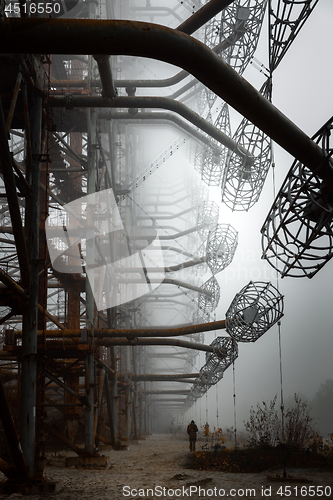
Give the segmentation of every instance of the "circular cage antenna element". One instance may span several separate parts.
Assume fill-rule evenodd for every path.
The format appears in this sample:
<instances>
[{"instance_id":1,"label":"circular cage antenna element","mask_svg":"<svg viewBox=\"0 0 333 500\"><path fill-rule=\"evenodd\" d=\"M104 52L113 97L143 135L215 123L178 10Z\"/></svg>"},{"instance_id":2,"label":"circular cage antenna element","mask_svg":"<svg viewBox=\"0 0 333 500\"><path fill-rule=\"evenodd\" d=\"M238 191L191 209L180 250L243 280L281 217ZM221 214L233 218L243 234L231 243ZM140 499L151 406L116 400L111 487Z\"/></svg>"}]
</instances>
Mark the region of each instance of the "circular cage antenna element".
<instances>
[{"instance_id":1,"label":"circular cage antenna element","mask_svg":"<svg viewBox=\"0 0 333 500\"><path fill-rule=\"evenodd\" d=\"M229 224L218 224L209 232L206 249L207 263L212 273L215 274L223 270L232 262L238 243L238 232Z\"/></svg>"},{"instance_id":2,"label":"circular cage antenna element","mask_svg":"<svg viewBox=\"0 0 333 500\"><path fill-rule=\"evenodd\" d=\"M304 165L295 160L278 194L261 230L262 238L263 257L283 276L312 278L333 256L333 209L331 201L325 193L321 179L314 174Z\"/></svg>"},{"instance_id":3,"label":"circular cage antenna element","mask_svg":"<svg viewBox=\"0 0 333 500\"><path fill-rule=\"evenodd\" d=\"M199 294L198 307L203 313L207 313L211 312L216 309L220 298L220 288L216 278L213 276L203 284L201 288L209 293L209 295L203 292Z\"/></svg>"},{"instance_id":4,"label":"circular cage antenna element","mask_svg":"<svg viewBox=\"0 0 333 500\"><path fill-rule=\"evenodd\" d=\"M201 161L197 168L201 175L202 180L209 186L220 186L222 181L223 174L228 155L228 149L220 144L217 144L215 149L207 145L203 148L201 156ZM230 118L229 113L229 108L227 104L222 102L219 112L214 122L215 127L229 137L231 136Z\"/></svg>"},{"instance_id":5,"label":"circular cage antenna element","mask_svg":"<svg viewBox=\"0 0 333 500\"><path fill-rule=\"evenodd\" d=\"M202 240L202 241L206 241L210 228L218 222L219 214L219 206L215 202L211 201L205 201L199 206L198 211L197 220L197 224L199 228L198 232Z\"/></svg>"},{"instance_id":6,"label":"circular cage antenna element","mask_svg":"<svg viewBox=\"0 0 333 500\"><path fill-rule=\"evenodd\" d=\"M219 46L220 48L219 55L234 69L240 74L242 74L251 60L256 49L266 8L266 1L258 0L248 0L241 5L241 0L234 0L231 4L222 11L220 23L215 17L205 25L204 43L211 48Z\"/></svg>"},{"instance_id":7,"label":"circular cage antenna element","mask_svg":"<svg viewBox=\"0 0 333 500\"><path fill-rule=\"evenodd\" d=\"M201 369L199 375L194 384L184 404L187 406L191 406L196 400L204 395L210 387L220 381L223 377L224 372L235 360L238 356L238 347L236 342L230 337L217 337L210 345L215 348L215 352L210 354L207 353L205 365Z\"/></svg>"},{"instance_id":8,"label":"circular cage antenna element","mask_svg":"<svg viewBox=\"0 0 333 500\"><path fill-rule=\"evenodd\" d=\"M271 141L269 137L245 118L241 122L233 137L234 141L251 155L250 157L240 157L235 152L231 152L228 156L221 186L222 200L231 210L240 211L247 211L258 201L271 163ZM271 88L271 83L268 79L260 90L261 94L270 100Z\"/></svg>"},{"instance_id":9,"label":"circular cage antenna element","mask_svg":"<svg viewBox=\"0 0 333 500\"><path fill-rule=\"evenodd\" d=\"M234 298L226 314L226 329L230 336L238 342L255 342L283 316L283 297L277 289L269 282L251 282L243 288Z\"/></svg>"}]
</instances>

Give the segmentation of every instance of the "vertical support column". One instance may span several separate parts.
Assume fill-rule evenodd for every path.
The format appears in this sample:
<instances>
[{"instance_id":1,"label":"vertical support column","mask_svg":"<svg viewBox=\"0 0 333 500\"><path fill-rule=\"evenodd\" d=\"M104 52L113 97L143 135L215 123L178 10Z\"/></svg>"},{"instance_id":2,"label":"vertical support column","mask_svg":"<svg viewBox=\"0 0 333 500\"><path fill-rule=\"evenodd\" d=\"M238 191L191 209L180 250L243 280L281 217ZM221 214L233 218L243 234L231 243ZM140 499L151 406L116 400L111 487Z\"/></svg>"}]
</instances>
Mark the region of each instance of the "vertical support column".
<instances>
[{"instance_id":1,"label":"vertical support column","mask_svg":"<svg viewBox=\"0 0 333 500\"><path fill-rule=\"evenodd\" d=\"M118 397L117 390L117 367L115 351L116 347L110 347L110 355L111 367L115 372L111 379L110 396L111 394L111 410L110 417L111 415L110 426L111 442L114 446L118 441L118 432L117 409L117 395Z\"/></svg>"},{"instance_id":2,"label":"vertical support column","mask_svg":"<svg viewBox=\"0 0 333 500\"><path fill-rule=\"evenodd\" d=\"M94 358L92 353L89 353L88 356L86 368L88 372L86 375L89 381L89 390L87 393L88 406L85 413L85 452L92 455L94 451L94 401L95 397L94 392ZM94 146L96 145L96 111L92 109L87 111L88 156L88 176L87 191L89 195L95 192L95 182L96 150ZM87 328L91 328L92 335L93 337L95 312L94 293L94 283L86 279L86 312ZM91 238L87 233L86 254L87 265L94 265L94 232L93 228ZM93 207L87 206L88 227L93 227L94 221Z\"/></svg>"},{"instance_id":3,"label":"vertical support column","mask_svg":"<svg viewBox=\"0 0 333 500\"><path fill-rule=\"evenodd\" d=\"M80 277L78 280L77 275L72 275L68 281L70 285L67 291L67 302L68 306L67 325L69 329L80 329L80 296L81 286ZM66 391L65 396L65 403L73 406L66 406L66 420L65 435L71 442L75 444L77 434L79 418L79 408L77 399L70 393ZM82 175L76 172L74 173L70 188L70 199L73 200L81 196L82 189ZM77 370L71 370L66 376L66 382L78 395L79 391L79 375ZM81 133L70 133L70 145L73 150L81 155L82 153L82 137ZM80 167L79 163L72 158L70 161L71 167Z\"/></svg>"},{"instance_id":4,"label":"vertical support column","mask_svg":"<svg viewBox=\"0 0 333 500\"><path fill-rule=\"evenodd\" d=\"M135 380L134 383L134 389L132 402L133 424L133 439L137 439L139 438L138 423L138 395L137 390L138 384ZM137 372L137 348L133 347L132 348L133 372L135 375Z\"/></svg>"},{"instance_id":5,"label":"vertical support column","mask_svg":"<svg viewBox=\"0 0 333 500\"><path fill-rule=\"evenodd\" d=\"M30 104L31 143L32 161L28 168L29 182L31 186L31 195L26 211L26 219L29 229L28 238L30 250L30 265L31 279L29 285L29 299L23 315L22 356L21 389L20 428L21 443L28 471L28 477L32 478L38 475L35 452L36 430L36 394L37 372L37 337L38 301L39 241L40 175L41 136L42 124L42 97L35 92ZM43 70L41 62L39 62L39 70L36 86L41 87Z\"/></svg>"},{"instance_id":6,"label":"vertical support column","mask_svg":"<svg viewBox=\"0 0 333 500\"><path fill-rule=\"evenodd\" d=\"M130 370L131 350L131 346L127 346L124 348L125 354L125 371L124 382L126 382L125 391L125 439L129 441L131 434L131 389ZM126 329L130 329L130 322L129 317L130 316L126 315L125 324Z\"/></svg>"}]
</instances>

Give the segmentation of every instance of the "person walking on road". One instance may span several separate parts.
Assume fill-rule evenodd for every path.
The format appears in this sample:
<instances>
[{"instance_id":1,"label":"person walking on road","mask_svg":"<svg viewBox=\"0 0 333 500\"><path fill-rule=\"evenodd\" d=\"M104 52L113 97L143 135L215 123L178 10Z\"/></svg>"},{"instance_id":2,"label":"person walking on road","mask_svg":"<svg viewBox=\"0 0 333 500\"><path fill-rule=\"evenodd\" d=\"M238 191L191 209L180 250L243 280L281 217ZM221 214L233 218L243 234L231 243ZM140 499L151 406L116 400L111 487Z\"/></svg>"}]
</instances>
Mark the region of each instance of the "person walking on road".
<instances>
[{"instance_id":1,"label":"person walking on road","mask_svg":"<svg viewBox=\"0 0 333 500\"><path fill-rule=\"evenodd\" d=\"M189 437L190 447L190 451L193 452L195 451L195 446L197 435L198 430L197 426L194 421L193 419L189 425L188 425L187 429L187 433Z\"/></svg>"}]
</instances>

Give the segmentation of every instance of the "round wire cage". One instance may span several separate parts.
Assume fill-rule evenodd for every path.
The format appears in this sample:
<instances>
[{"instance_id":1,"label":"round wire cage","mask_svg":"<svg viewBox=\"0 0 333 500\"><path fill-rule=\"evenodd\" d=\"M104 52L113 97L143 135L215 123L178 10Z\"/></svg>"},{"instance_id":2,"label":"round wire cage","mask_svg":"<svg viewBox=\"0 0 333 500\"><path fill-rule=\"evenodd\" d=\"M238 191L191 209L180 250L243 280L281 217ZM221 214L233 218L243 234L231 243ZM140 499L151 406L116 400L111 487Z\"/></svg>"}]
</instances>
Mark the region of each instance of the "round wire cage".
<instances>
[{"instance_id":1,"label":"round wire cage","mask_svg":"<svg viewBox=\"0 0 333 500\"><path fill-rule=\"evenodd\" d=\"M199 294L198 305L199 308L202 312L207 313L212 312L217 307L220 297L220 288L215 276L213 276L203 284L201 288L209 293L209 295L203 292Z\"/></svg>"},{"instance_id":2,"label":"round wire cage","mask_svg":"<svg viewBox=\"0 0 333 500\"><path fill-rule=\"evenodd\" d=\"M213 225L217 224L219 216L219 206L215 202L211 201L204 201L199 207L198 211L197 220L197 224L199 227L198 232L202 240L202 241L206 241L210 230Z\"/></svg>"},{"instance_id":3,"label":"round wire cage","mask_svg":"<svg viewBox=\"0 0 333 500\"><path fill-rule=\"evenodd\" d=\"M243 73L253 56L257 46L261 29L266 8L267 0L247 0L241 2L239 1L233 2L225 9L222 12L220 31L221 35L221 42L225 41L225 48L220 54L232 68L234 68L239 74Z\"/></svg>"},{"instance_id":4,"label":"round wire cage","mask_svg":"<svg viewBox=\"0 0 333 500\"><path fill-rule=\"evenodd\" d=\"M249 153L252 157L241 157L234 152L229 154L227 160L221 187L222 195L222 201L231 209L237 211L247 211L258 201L271 163L271 141L269 137L245 118L241 122L233 138L235 142ZM260 91L265 97L270 98L271 92L271 81L267 80Z\"/></svg>"},{"instance_id":5,"label":"round wire cage","mask_svg":"<svg viewBox=\"0 0 333 500\"><path fill-rule=\"evenodd\" d=\"M238 232L229 224L217 224L209 233L207 241L206 249L207 263L212 273L215 274L223 270L232 262L238 243Z\"/></svg>"},{"instance_id":6,"label":"round wire cage","mask_svg":"<svg viewBox=\"0 0 333 500\"><path fill-rule=\"evenodd\" d=\"M195 382L187 399L185 404L191 406L196 400L204 395L210 387L220 381L223 377L224 372L235 360L238 356L238 347L236 342L230 337L217 337L210 345L216 349L214 353L209 354L207 353L205 365L201 369L199 375Z\"/></svg>"},{"instance_id":7,"label":"round wire cage","mask_svg":"<svg viewBox=\"0 0 333 500\"><path fill-rule=\"evenodd\" d=\"M210 345L215 348L216 352L206 355L207 360L205 366L205 370L215 374L223 373L235 360L238 356L238 347L236 341L229 337L217 337Z\"/></svg>"},{"instance_id":8,"label":"round wire cage","mask_svg":"<svg viewBox=\"0 0 333 500\"><path fill-rule=\"evenodd\" d=\"M321 180L306 167L298 162L294 162L262 228L262 240L263 256L282 276L299 277L306 277L311 278L333 257L333 208L324 191Z\"/></svg>"},{"instance_id":9,"label":"round wire cage","mask_svg":"<svg viewBox=\"0 0 333 500\"><path fill-rule=\"evenodd\" d=\"M204 38L204 43L211 48L220 46L219 54L224 60L240 74L242 74L251 60L256 49L261 29L267 1L257 0L236 0L222 11L220 22L215 18L206 24Z\"/></svg>"},{"instance_id":10,"label":"round wire cage","mask_svg":"<svg viewBox=\"0 0 333 500\"><path fill-rule=\"evenodd\" d=\"M209 146L205 146L202 155L201 170L200 168L202 180L209 186L219 186L221 185L224 168L228 157L228 149L222 146L215 150ZM220 130L230 138L231 132L229 110L229 106L224 102L214 122L215 127Z\"/></svg>"},{"instance_id":11,"label":"round wire cage","mask_svg":"<svg viewBox=\"0 0 333 500\"><path fill-rule=\"evenodd\" d=\"M243 288L234 298L226 314L226 329L230 336L238 342L254 342L257 340L283 316L283 297L277 289L269 282L251 282Z\"/></svg>"}]
</instances>

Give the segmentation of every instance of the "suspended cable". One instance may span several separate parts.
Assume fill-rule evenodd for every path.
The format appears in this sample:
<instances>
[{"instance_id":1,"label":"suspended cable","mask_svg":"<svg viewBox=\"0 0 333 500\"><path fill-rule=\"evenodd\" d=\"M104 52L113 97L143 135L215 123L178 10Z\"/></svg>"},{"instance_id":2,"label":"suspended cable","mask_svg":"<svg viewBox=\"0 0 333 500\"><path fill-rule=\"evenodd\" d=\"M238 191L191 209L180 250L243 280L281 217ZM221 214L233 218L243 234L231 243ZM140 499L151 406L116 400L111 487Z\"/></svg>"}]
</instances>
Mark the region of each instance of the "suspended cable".
<instances>
[{"instance_id":1,"label":"suspended cable","mask_svg":"<svg viewBox=\"0 0 333 500\"><path fill-rule=\"evenodd\" d=\"M235 445L235 449L237 449L237 429L236 410L236 393L235 374L235 363L233 360L233 393L234 411L234 433Z\"/></svg>"},{"instance_id":2,"label":"suspended cable","mask_svg":"<svg viewBox=\"0 0 333 500\"><path fill-rule=\"evenodd\" d=\"M282 352L281 329L281 322L279 319L278 323L278 341L279 363L280 400L281 418L281 438L283 445L285 440L284 431L285 418L284 411L284 405L283 382L282 359ZM276 189L275 166L274 158L273 143L272 146L272 157L273 161L272 166L272 175L273 191L273 195L274 201L276 198ZM277 244L275 243L276 248L275 252L276 258L275 256L276 264L275 268L276 276L276 287L279 292L279 281L280 277L278 272L277 259ZM284 453L284 468L283 477L286 477L286 471L285 467L286 457Z\"/></svg>"}]
</instances>

